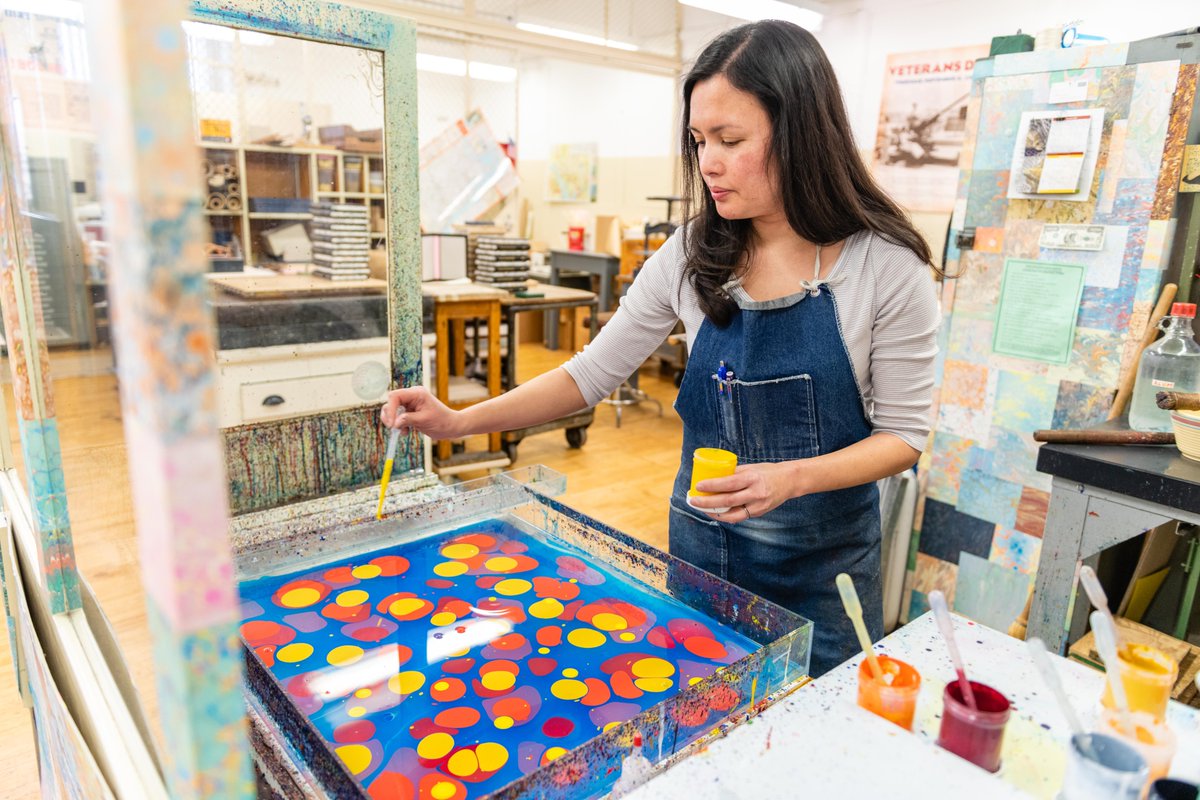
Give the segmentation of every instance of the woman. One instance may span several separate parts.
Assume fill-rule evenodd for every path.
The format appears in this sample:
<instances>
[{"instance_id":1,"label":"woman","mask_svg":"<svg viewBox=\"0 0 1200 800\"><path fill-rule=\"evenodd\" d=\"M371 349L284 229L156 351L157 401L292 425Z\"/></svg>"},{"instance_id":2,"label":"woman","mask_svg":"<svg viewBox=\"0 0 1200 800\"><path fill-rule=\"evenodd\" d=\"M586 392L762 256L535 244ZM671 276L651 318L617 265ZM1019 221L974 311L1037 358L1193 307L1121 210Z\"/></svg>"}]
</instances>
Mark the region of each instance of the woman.
<instances>
[{"instance_id":1,"label":"woman","mask_svg":"<svg viewBox=\"0 0 1200 800\"><path fill-rule=\"evenodd\" d=\"M676 404L684 423L683 454L670 505L670 552L815 621L811 674L819 675L854 654L858 643L839 603L834 577L843 570L855 579L872 637L883 635L877 480L913 466L928 434L938 312L927 245L892 201L874 184L856 151L836 78L820 46L808 32L787 22L763 21L725 32L708 45L683 81L685 216L689 221L649 260L603 332L569 363L488 402L453 413L421 387L392 391L382 412L385 425L419 430L438 440L532 425L580 410L608 395L647 358L679 319L685 324L690 355ZM686 503L694 448L723 447L740 456L736 475L702 482L697 489L714 494Z\"/></svg>"}]
</instances>

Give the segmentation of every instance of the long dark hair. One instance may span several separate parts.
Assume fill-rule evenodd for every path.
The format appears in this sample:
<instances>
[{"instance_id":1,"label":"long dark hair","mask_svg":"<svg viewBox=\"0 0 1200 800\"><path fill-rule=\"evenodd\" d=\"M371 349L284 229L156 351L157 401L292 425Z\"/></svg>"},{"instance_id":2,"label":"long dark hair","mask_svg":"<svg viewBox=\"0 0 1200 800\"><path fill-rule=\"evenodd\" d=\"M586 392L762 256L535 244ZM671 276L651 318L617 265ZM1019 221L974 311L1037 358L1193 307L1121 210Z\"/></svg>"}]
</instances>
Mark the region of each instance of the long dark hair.
<instances>
[{"instance_id":1,"label":"long dark hair","mask_svg":"<svg viewBox=\"0 0 1200 800\"><path fill-rule=\"evenodd\" d=\"M737 305L722 289L753 245L751 221L722 219L704 183L695 142L689 129L692 90L699 82L722 74L733 87L753 95L765 110L771 123L770 166L778 177L786 217L795 233L818 245L830 245L866 228L913 251L924 263L931 263L930 248L902 211L873 180L857 152L836 76L818 41L805 29L785 21L769 20L739 26L720 35L706 47L684 79L682 132L684 217L689 222L685 237L686 273L697 292L702 309L713 322L723 326L729 322Z\"/></svg>"}]
</instances>

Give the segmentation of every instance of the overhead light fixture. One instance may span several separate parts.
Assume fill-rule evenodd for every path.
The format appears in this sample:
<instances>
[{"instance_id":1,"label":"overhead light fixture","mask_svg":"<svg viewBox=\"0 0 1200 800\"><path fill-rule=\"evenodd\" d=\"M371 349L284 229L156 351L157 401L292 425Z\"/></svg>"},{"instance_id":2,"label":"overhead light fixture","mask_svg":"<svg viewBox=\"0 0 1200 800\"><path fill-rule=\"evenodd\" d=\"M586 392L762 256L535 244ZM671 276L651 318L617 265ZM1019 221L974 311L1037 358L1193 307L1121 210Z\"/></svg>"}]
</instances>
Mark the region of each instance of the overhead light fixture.
<instances>
[{"instance_id":1,"label":"overhead light fixture","mask_svg":"<svg viewBox=\"0 0 1200 800\"><path fill-rule=\"evenodd\" d=\"M608 39L598 36L562 29L529 23L517 23L516 27L521 30L532 33L550 36L627 51L638 51L639 47L629 43Z\"/></svg>"},{"instance_id":2,"label":"overhead light fixture","mask_svg":"<svg viewBox=\"0 0 1200 800\"><path fill-rule=\"evenodd\" d=\"M820 30L824 15L818 12L777 0L678 0L684 5L736 18L752 21L768 19L777 19L792 22L810 31Z\"/></svg>"},{"instance_id":3,"label":"overhead light fixture","mask_svg":"<svg viewBox=\"0 0 1200 800\"><path fill-rule=\"evenodd\" d=\"M417 70L460 77L468 76L474 79L495 82L515 82L518 73L515 68L475 61L468 62L457 58L418 53L416 57Z\"/></svg>"}]
</instances>

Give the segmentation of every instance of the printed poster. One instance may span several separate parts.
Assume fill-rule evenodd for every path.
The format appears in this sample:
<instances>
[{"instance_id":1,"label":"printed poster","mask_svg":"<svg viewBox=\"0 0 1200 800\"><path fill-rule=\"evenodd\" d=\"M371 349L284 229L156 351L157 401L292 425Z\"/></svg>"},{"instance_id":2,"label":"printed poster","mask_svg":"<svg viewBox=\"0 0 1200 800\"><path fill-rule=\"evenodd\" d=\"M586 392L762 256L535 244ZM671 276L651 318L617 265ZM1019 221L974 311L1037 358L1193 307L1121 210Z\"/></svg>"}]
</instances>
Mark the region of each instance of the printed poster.
<instances>
[{"instance_id":1,"label":"printed poster","mask_svg":"<svg viewBox=\"0 0 1200 800\"><path fill-rule=\"evenodd\" d=\"M958 158L964 142L968 98L975 61L988 55L989 45L983 45L888 55L874 157L874 176L894 199L906 210L949 213L954 210L957 188Z\"/></svg>"}]
</instances>

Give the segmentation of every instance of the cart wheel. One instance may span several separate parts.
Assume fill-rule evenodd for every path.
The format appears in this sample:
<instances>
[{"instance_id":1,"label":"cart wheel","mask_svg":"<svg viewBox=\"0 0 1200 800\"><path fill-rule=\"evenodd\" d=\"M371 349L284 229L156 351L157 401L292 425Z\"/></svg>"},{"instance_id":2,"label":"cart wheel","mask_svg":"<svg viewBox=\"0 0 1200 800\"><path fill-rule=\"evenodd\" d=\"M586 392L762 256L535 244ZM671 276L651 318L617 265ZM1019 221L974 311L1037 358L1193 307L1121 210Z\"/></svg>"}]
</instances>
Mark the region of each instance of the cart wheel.
<instances>
[{"instance_id":1,"label":"cart wheel","mask_svg":"<svg viewBox=\"0 0 1200 800\"><path fill-rule=\"evenodd\" d=\"M587 429L584 427L568 428L565 432L567 441L570 447L574 449L580 448L587 442Z\"/></svg>"},{"instance_id":2,"label":"cart wheel","mask_svg":"<svg viewBox=\"0 0 1200 800\"><path fill-rule=\"evenodd\" d=\"M514 442L505 442L501 444L503 450L510 460L515 464L517 460L518 443Z\"/></svg>"}]
</instances>

